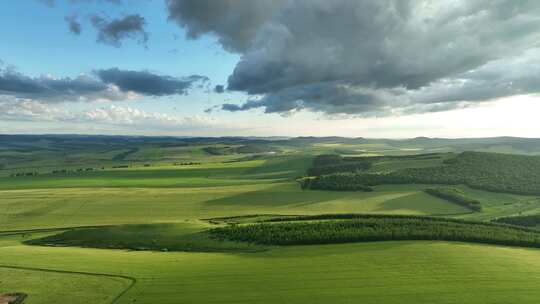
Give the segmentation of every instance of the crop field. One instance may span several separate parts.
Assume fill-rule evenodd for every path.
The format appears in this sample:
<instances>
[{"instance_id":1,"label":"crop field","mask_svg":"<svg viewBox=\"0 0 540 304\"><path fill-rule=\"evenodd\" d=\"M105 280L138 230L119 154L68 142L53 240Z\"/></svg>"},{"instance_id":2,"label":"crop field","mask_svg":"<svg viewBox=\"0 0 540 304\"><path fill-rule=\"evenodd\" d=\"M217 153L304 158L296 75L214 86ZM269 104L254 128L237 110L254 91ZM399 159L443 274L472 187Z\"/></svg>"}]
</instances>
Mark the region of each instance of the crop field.
<instances>
[{"instance_id":1,"label":"crop field","mask_svg":"<svg viewBox=\"0 0 540 304\"><path fill-rule=\"evenodd\" d=\"M537 303L540 296L540 249L522 247L526 241L535 248L539 238L540 197L534 193L536 183L530 182L521 194L513 183L505 192L463 183L379 183L371 185L371 192L301 188L317 155L335 154L347 159L336 168L323 168L332 174L355 174L384 175L449 166L467 150L490 152L499 146L516 153L497 171L482 171L485 176L497 172L497 182L507 179L501 173L515 160L519 165L511 174L518 180L532 176L520 156L539 154L536 144L526 140L517 143L508 139L458 142L420 139L404 141L299 138L287 140L191 139L182 140L164 139L80 138L30 140L23 137L0 144L0 233L0 294L26 293L25 304L74 303L357 303L441 303ZM384 220L339 219L347 214ZM293 234L296 242L283 242ZM369 165L348 165L368 161ZM257 231L247 238L245 231ZM491 164L475 167L482 170ZM534 157L525 159L536 164Z\"/></svg>"}]
</instances>

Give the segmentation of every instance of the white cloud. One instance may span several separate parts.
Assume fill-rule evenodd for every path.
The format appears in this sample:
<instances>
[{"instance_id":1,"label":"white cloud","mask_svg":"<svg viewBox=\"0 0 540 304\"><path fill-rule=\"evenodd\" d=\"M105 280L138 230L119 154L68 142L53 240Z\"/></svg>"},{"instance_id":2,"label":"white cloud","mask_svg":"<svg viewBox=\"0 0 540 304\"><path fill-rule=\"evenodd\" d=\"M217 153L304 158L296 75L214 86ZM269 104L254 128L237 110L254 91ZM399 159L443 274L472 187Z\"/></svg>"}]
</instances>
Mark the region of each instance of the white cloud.
<instances>
[{"instance_id":1,"label":"white cloud","mask_svg":"<svg viewBox=\"0 0 540 304\"><path fill-rule=\"evenodd\" d=\"M63 109L29 99L17 99L9 97L0 96L0 119L10 121L58 121L67 118L71 114Z\"/></svg>"},{"instance_id":2,"label":"white cloud","mask_svg":"<svg viewBox=\"0 0 540 304\"><path fill-rule=\"evenodd\" d=\"M97 123L103 123L113 125L125 125L146 126L160 128L194 128L211 126L216 124L216 120L208 116L199 115L184 117L163 113L155 112L147 112L136 108L119 106L112 105L108 107L103 107L90 110L79 113L75 119L79 121Z\"/></svg>"},{"instance_id":3,"label":"white cloud","mask_svg":"<svg viewBox=\"0 0 540 304\"><path fill-rule=\"evenodd\" d=\"M150 112L131 107L113 105L109 106L79 111L70 111L58 106L27 99L16 99L8 97L0 97L0 120L9 121L55 122L95 125L124 126L130 126L143 129L147 128L168 130L177 129L181 130L186 129L205 128L214 126L218 123L215 119L205 115L196 115L183 117L164 113L154 112Z\"/></svg>"}]
</instances>

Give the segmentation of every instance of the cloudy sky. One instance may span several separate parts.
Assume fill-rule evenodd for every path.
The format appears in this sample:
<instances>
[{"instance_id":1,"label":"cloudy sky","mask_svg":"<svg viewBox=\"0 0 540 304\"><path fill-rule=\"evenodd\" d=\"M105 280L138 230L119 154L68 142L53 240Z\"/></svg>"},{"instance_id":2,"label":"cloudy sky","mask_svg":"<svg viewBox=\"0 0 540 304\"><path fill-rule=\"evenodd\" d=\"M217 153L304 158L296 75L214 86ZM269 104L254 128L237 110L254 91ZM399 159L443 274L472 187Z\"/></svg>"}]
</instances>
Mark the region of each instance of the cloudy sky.
<instances>
[{"instance_id":1,"label":"cloudy sky","mask_svg":"<svg viewBox=\"0 0 540 304\"><path fill-rule=\"evenodd\" d=\"M522 0L161 0L21 0L3 4L0 13L0 133L65 133L198 136L263 136L330 135L397 138L421 136L456 137L513 136L540 137L540 22L540 2Z\"/></svg>"}]
</instances>

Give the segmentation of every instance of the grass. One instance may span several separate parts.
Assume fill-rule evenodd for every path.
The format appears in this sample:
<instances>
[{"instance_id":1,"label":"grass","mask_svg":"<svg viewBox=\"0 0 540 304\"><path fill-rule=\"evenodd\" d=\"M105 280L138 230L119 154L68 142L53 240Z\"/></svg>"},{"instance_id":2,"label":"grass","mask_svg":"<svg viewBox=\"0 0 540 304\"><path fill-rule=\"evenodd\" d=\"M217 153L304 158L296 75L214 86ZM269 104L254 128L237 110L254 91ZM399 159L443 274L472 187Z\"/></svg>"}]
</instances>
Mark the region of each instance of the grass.
<instances>
[{"instance_id":1,"label":"grass","mask_svg":"<svg viewBox=\"0 0 540 304\"><path fill-rule=\"evenodd\" d=\"M0 178L0 190L4 189L69 188L102 187L113 188L175 188L231 186L255 184L271 181L281 181L299 176L304 172L309 163L311 158L307 156L291 156L279 158L264 158L255 160L221 163L209 163L200 165L182 166L138 167L123 169L110 169L86 172L81 172L66 174L42 174L37 176L11 177Z\"/></svg>"},{"instance_id":2,"label":"grass","mask_svg":"<svg viewBox=\"0 0 540 304\"><path fill-rule=\"evenodd\" d=\"M31 177L0 178L0 189L64 188L99 187L146 187L195 187L240 185L260 182L260 181L241 177L246 170L262 164L262 161L235 162L230 165L220 163L197 166L150 168L119 169L69 174L48 174Z\"/></svg>"},{"instance_id":3,"label":"grass","mask_svg":"<svg viewBox=\"0 0 540 304\"><path fill-rule=\"evenodd\" d=\"M487 191L474 189L464 186L451 186L454 188L458 188L469 198L480 201L482 205L482 212L477 212L459 215L457 217L465 219L474 220L488 221L496 218L514 215L540 213L540 199L536 196L531 196L500 193L495 193Z\"/></svg>"},{"instance_id":4,"label":"grass","mask_svg":"<svg viewBox=\"0 0 540 304\"><path fill-rule=\"evenodd\" d=\"M362 299L362 303L434 303L438 304L461 303L537 303L540 292L536 287L540 284L540 251L492 246L427 241L423 242L392 242L300 247L295 246L256 253L231 254L227 253L185 253L135 252L81 248L55 248L23 245L14 243L8 246L0 245L0 253L3 263L53 269L67 269L75 271L90 271L133 276L138 278L136 285L122 297L118 303L178 303L179 299L188 303L277 303L285 300L289 303L349 303ZM45 293L52 296L62 293L65 287L54 285ZM45 287L33 285L22 291L34 294ZM86 303L74 300L68 303Z\"/></svg>"},{"instance_id":5,"label":"grass","mask_svg":"<svg viewBox=\"0 0 540 304\"><path fill-rule=\"evenodd\" d=\"M481 212L481 205L480 201L471 198L466 196L464 192L459 189L455 188L443 187L439 187L437 188L431 188L425 189L425 192L433 196L445 199L450 202L467 208L473 211L477 212Z\"/></svg>"},{"instance_id":6,"label":"grass","mask_svg":"<svg viewBox=\"0 0 540 304\"><path fill-rule=\"evenodd\" d=\"M302 191L295 182L286 182L222 187L186 188L78 188L19 190L0 191L0 230L7 230L98 225L137 224L167 222L178 222L213 217L253 214L308 214L331 213L379 213L429 215L460 214L470 212L466 209L423 193L425 187L412 185L376 187L376 191L371 193L332 192L318 191Z\"/></svg>"},{"instance_id":7,"label":"grass","mask_svg":"<svg viewBox=\"0 0 540 304\"><path fill-rule=\"evenodd\" d=\"M35 269L0 266L0 276L2 279L0 283L0 294L16 292L23 292L28 295L28 299L23 303L35 304L58 303L111 303L119 295L131 285L131 281L120 277L91 274L73 273L61 271L51 271L47 269Z\"/></svg>"},{"instance_id":8,"label":"grass","mask_svg":"<svg viewBox=\"0 0 540 304\"><path fill-rule=\"evenodd\" d=\"M82 228L72 229L59 233L40 238L27 241L26 244L33 245L58 246L68 246L113 249L144 250L161 251L217 252L250 252L264 250L264 247L239 242L221 241L211 237L205 230L203 225L196 223L184 223L180 224L163 224L127 225L87 228Z\"/></svg>"},{"instance_id":9,"label":"grass","mask_svg":"<svg viewBox=\"0 0 540 304\"><path fill-rule=\"evenodd\" d=\"M402 149L423 149L420 145L395 141L383 143L368 140L360 144L329 143L315 147L311 144L281 142L273 144L285 153L274 156L240 155L210 156L202 149L215 143L178 145L142 144L122 161L112 161L114 156L134 148L132 144L103 143L95 147L93 143L67 142L61 147L54 143L37 141L27 144L34 148L21 151L2 149L0 155L9 170L0 170L3 177L12 170L35 169L43 174L37 177L0 178L0 266L0 282L0 292L23 292L29 294L28 303L121 303L334 303L465 303L537 303L540 293L540 250L452 242L410 241L277 247L271 246L265 251L255 251L233 242L219 249L215 239L201 238L201 232L211 226L199 219L260 214L256 219L268 219L268 214L305 215L350 213L426 215L488 221L497 217L540 212L540 200L535 196L495 193L454 185L469 197L482 201L482 212L471 214L467 209L424 193L425 185L377 185L371 193L312 191L302 191L294 179L302 175L309 166L314 153L332 153L337 149L348 149L354 154L379 153L399 155L413 153ZM438 165L440 160L393 160L373 165L377 172ZM102 165L109 169L65 176L44 174L58 168L82 168ZM56 247L27 245L41 239L62 237L68 247ZM439 151L445 143L426 146L423 151ZM175 162L196 162L202 165L171 166ZM131 164L129 169L110 169L119 164ZM108 227L67 229L71 227L104 225ZM32 230L63 227L60 231ZM28 230L23 232L1 233L7 230Z\"/></svg>"}]
</instances>

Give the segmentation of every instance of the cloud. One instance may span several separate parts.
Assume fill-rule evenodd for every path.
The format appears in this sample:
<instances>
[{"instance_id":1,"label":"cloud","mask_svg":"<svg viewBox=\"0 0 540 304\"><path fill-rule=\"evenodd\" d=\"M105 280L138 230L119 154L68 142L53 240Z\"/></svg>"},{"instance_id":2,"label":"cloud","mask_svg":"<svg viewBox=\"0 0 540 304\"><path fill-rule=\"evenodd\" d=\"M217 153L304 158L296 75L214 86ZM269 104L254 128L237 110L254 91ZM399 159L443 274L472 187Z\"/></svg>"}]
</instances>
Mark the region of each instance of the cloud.
<instances>
[{"instance_id":1,"label":"cloud","mask_svg":"<svg viewBox=\"0 0 540 304\"><path fill-rule=\"evenodd\" d=\"M214 92L219 94L224 93L225 89L224 85L216 85L214 89Z\"/></svg>"},{"instance_id":2,"label":"cloud","mask_svg":"<svg viewBox=\"0 0 540 304\"><path fill-rule=\"evenodd\" d=\"M163 113L153 112L149 112L130 107L118 106L111 105L111 106L79 111L69 111L63 108L50 104L32 100L17 100L0 95L0 119L4 121L59 122L68 123L116 126L135 126L139 128L166 129L170 130L183 129L207 128L217 124L216 120L207 116L201 116L199 115L184 117Z\"/></svg>"},{"instance_id":3,"label":"cloud","mask_svg":"<svg viewBox=\"0 0 540 304\"><path fill-rule=\"evenodd\" d=\"M170 20L174 21L179 25L187 30L187 34L189 38L194 39L199 38L201 35L209 33L217 36L224 47L229 50L237 52L241 52L245 51L249 48L252 41L257 34L260 27L267 22L285 1L283 0L259 1L248 1L226 0L215 1L211 0L199 0L195 1L187 0L166 0Z\"/></svg>"},{"instance_id":4,"label":"cloud","mask_svg":"<svg viewBox=\"0 0 540 304\"><path fill-rule=\"evenodd\" d=\"M234 112L247 110L251 108L249 104L250 103L245 104L241 106L237 105L238 104L224 103L226 104L222 104L221 109L227 111ZM206 111L210 112L214 109L211 108Z\"/></svg>"},{"instance_id":5,"label":"cloud","mask_svg":"<svg viewBox=\"0 0 540 304\"><path fill-rule=\"evenodd\" d=\"M223 110L234 111L260 108L269 113L288 113L304 109L331 114L355 114L365 116L389 115L403 113L447 110L500 97L540 92L540 84L533 68L538 64L540 28L540 3L529 1L497 0L462 1L344 0L327 1L323 0L244 1L180 0L167 0L169 18L185 28L190 38L197 38L205 34L215 35L226 50L241 53L241 59L228 79L228 90L242 91L251 95L248 101L241 105L222 105Z\"/></svg>"},{"instance_id":6,"label":"cloud","mask_svg":"<svg viewBox=\"0 0 540 304\"><path fill-rule=\"evenodd\" d=\"M78 121L97 123L101 123L113 125L124 125L122 126L138 125L155 128L189 128L208 127L213 125L216 123L214 119L206 116L197 116L181 117L165 113L148 112L134 108L129 107L109 106L90 110L80 113L77 117Z\"/></svg>"},{"instance_id":7,"label":"cloud","mask_svg":"<svg viewBox=\"0 0 540 304\"><path fill-rule=\"evenodd\" d=\"M190 89L194 83L208 81L207 77L198 75L194 75L184 78L177 78L170 76L166 76L154 74L147 71L137 71L121 70L117 68L110 68L112 69L100 70L95 72L102 81L107 84L112 84L118 87L123 91L129 91L150 96L161 96L183 94L187 94L188 89Z\"/></svg>"},{"instance_id":8,"label":"cloud","mask_svg":"<svg viewBox=\"0 0 540 304\"><path fill-rule=\"evenodd\" d=\"M97 41L99 42L117 47L121 46L123 40L128 39L137 39L138 43L145 45L148 43L149 35L145 30L146 22L145 18L137 14L133 14L120 18L110 20L98 15L93 15L91 18L91 22L98 31L98 36Z\"/></svg>"},{"instance_id":9,"label":"cloud","mask_svg":"<svg viewBox=\"0 0 540 304\"><path fill-rule=\"evenodd\" d=\"M66 23L67 21L68 27L70 32L76 35L80 35L82 30L81 24L80 23L76 15L72 15L70 16L66 16L65 19Z\"/></svg>"},{"instance_id":10,"label":"cloud","mask_svg":"<svg viewBox=\"0 0 540 304\"><path fill-rule=\"evenodd\" d=\"M153 97L177 95L185 95L196 83L207 82L208 78L204 76L194 75L183 78L155 74L148 71L137 71L121 70L116 68L97 70L89 74L85 74L72 78L68 77L58 78L47 75L36 77L31 77L18 72L12 68L4 68L0 67L0 95L9 96L14 98L36 100L47 102L86 101L117 101L134 99L140 96L149 96Z\"/></svg>"},{"instance_id":11,"label":"cloud","mask_svg":"<svg viewBox=\"0 0 540 304\"><path fill-rule=\"evenodd\" d=\"M61 108L53 107L45 103L42 103L28 99L17 99L7 96L0 96L0 120L5 121L56 121L62 117L68 117L69 113Z\"/></svg>"},{"instance_id":12,"label":"cloud","mask_svg":"<svg viewBox=\"0 0 540 304\"><path fill-rule=\"evenodd\" d=\"M49 75L44 75L37 77L31 77L20 73L10 68L0 69L0 95L8 95L16 98L31 99L38 99L53 102L71 101L92 100L119 100L128 99L127 92L122 92L116 88L108 85L88 75L81 75L74 78L67 77L63 78L55 78Z\"/></svg>"}]
</instances>

